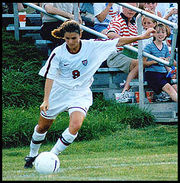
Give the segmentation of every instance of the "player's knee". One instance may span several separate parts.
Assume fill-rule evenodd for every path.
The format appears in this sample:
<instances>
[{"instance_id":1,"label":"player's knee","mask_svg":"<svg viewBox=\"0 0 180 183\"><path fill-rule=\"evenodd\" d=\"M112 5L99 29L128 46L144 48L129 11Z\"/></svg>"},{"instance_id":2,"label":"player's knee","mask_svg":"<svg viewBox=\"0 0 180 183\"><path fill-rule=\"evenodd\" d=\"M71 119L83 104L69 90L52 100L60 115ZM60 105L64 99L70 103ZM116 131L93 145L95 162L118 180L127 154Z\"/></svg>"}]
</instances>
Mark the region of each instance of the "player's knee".
<instances>
[{"instance_id":1,"label":"player's knee","mask_svg":"<svg viewBox=\"0 0 180 183\"><path fill-rule=\"evenodd\" d=\"M73 120L70 124L70 128L74 133L78 132L82 125L82 121L77 119L75 120Z\"/></svg>"},{"instance_id":2,"label":"player's knee","mask_svg":"<svg viewBox=\"0 0 180 183\"><path fill-rule=\"evenodd\" d=\"M37 132L40 133L46 133L44 132L48 131L49 127L50 129L50 124L45 124L47 125L38 125L37 128Z\"/></svg>"}]
</instances>

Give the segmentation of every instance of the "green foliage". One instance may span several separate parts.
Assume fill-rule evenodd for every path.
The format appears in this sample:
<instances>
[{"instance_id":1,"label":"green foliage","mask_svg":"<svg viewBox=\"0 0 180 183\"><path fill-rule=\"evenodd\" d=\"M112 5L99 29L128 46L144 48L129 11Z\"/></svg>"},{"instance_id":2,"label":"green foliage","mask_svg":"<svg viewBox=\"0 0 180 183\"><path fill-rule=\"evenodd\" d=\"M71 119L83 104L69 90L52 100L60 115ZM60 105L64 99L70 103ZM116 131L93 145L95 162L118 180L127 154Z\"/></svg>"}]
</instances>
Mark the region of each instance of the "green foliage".
<instances>
[{"instance_id":1,"label":"green foliage","mask_svg":"<svg viewBox=\"0 0 180 183\"><path fill-rule=\"evenodd\" d=\"M77 137L77 141L87 140L98 139L102 136L106 136L112 134L113 132L120 131L128 127L133 128L140 128L152 125L154 125L154 117L146 112L140 110L134 106L124 105L117 104L112 101L105 101L104 99L96 98L95 97L94 104L88 113L86 119L85 119ZM15 147L19 146L28 145L31 137L34 130L34 126L36 125L39 118L39 107L21 108L17 108L9 107L3 109L3 118L2 137L3 147ZM55 143L60 134L68 127L69 123L69 118L68 113L61 113L54 122L48 133L46 137L46 141ZM95 109L93 108L98 107Z\"/></svg>"},{"instance_id":2,"label":"green foliage","mask_svg":"<svg viewBox=\"0 0 180 183\"><path fill-rule=\"evenodd\" d=\"M19 42L14 40L13 34L5 32L3 28L2 35L2 47L3 51L2 58L2 88L3 94L2 96L3 106L19 106L17 107L29 106L38 103L42 100L43 94L43 78L38 75L39 69L40 71L42 61L44 57L36 47L31 39L21 39Z\"/></svg>"}]
</instances>

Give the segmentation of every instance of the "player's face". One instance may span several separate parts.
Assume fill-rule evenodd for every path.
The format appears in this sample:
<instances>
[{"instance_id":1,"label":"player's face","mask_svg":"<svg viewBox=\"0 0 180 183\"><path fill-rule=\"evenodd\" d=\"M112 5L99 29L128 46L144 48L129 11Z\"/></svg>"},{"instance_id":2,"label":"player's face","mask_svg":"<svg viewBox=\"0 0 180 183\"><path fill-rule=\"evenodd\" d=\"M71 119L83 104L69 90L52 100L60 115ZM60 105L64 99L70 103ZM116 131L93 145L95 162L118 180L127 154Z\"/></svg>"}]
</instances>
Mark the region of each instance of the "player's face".
<instances>
[{"instance_id":1,"label":"player's face","mask_svg":"<svg viewBox=\"0 0 180 183\"><path fill-rule=\"evenodd\" d=\"M78 33L74 32L66 32L64 35L64 37L65 41L68 46L70 50L74 50L75 51L77 49L79 49L80 43L81 34L79 35Z\"/></svg>"}]
</instances>

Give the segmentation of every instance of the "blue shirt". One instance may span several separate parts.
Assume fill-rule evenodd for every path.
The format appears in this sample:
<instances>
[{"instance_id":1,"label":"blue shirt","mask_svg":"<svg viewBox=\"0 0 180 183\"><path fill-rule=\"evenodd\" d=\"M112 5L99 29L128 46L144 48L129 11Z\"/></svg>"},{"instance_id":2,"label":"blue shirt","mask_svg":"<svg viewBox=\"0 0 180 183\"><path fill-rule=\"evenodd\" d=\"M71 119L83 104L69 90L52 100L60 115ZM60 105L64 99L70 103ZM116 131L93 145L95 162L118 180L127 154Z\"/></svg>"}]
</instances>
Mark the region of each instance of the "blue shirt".
<instances>
[{"instance_id":1,"label":"blue shirt","mask_svg":"<svg viewBox=\"0 0 180 183\"><path fill-rule=\"evenodd\" d=\"M166 58L170 56L169 49L168 51L168 46L166 44L162 43L163 45L161 50L158 49L156 45L155 45L153 41L152 42L146 45L144 49L144 51L154 56L158 57L162 57ZM154 64L150 66L145 68L145 73L146 71L150 71L157 72L166 73L167 71L164 64L160 63L156 64ZM152 61L152 59L150 58L148 58L147 61Z\"/></svg>"}]
</instances>

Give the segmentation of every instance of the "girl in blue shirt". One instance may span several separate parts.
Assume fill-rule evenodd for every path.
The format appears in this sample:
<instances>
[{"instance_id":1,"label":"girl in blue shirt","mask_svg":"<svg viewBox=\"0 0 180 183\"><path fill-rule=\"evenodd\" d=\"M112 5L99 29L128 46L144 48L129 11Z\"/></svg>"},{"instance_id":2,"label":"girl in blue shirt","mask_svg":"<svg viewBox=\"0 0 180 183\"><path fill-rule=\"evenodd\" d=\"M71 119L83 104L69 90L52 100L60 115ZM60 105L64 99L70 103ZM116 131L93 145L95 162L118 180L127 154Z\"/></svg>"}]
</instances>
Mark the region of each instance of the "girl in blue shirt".
<instances>
[{"instance_id":1,"label":"girl in blue shirt","mask_svg":"<svg viewBox=\"0 0 180 183\"><path fill-rule=\"evenodd\" d=\"M167 73L167 69L165 65L157 62L157 63L145 68L145 77L148 83L148 84L156 94L160 94L162 90L169 94L172 100L176 102L177 102L177 84L175 84L171 85L171 78L168 78L166 77ZM168 35L168 30L167 26L161 23L160 23L155 26L156 33L154 35L154 40L144 48L144 51L159 58L164 59L168 61L169 56L170 58L170 54L168 48L168 47L164 42L164 41ZM144 62L152 61L152 59L144 57Z\"/></svg>"}]
</instances>

